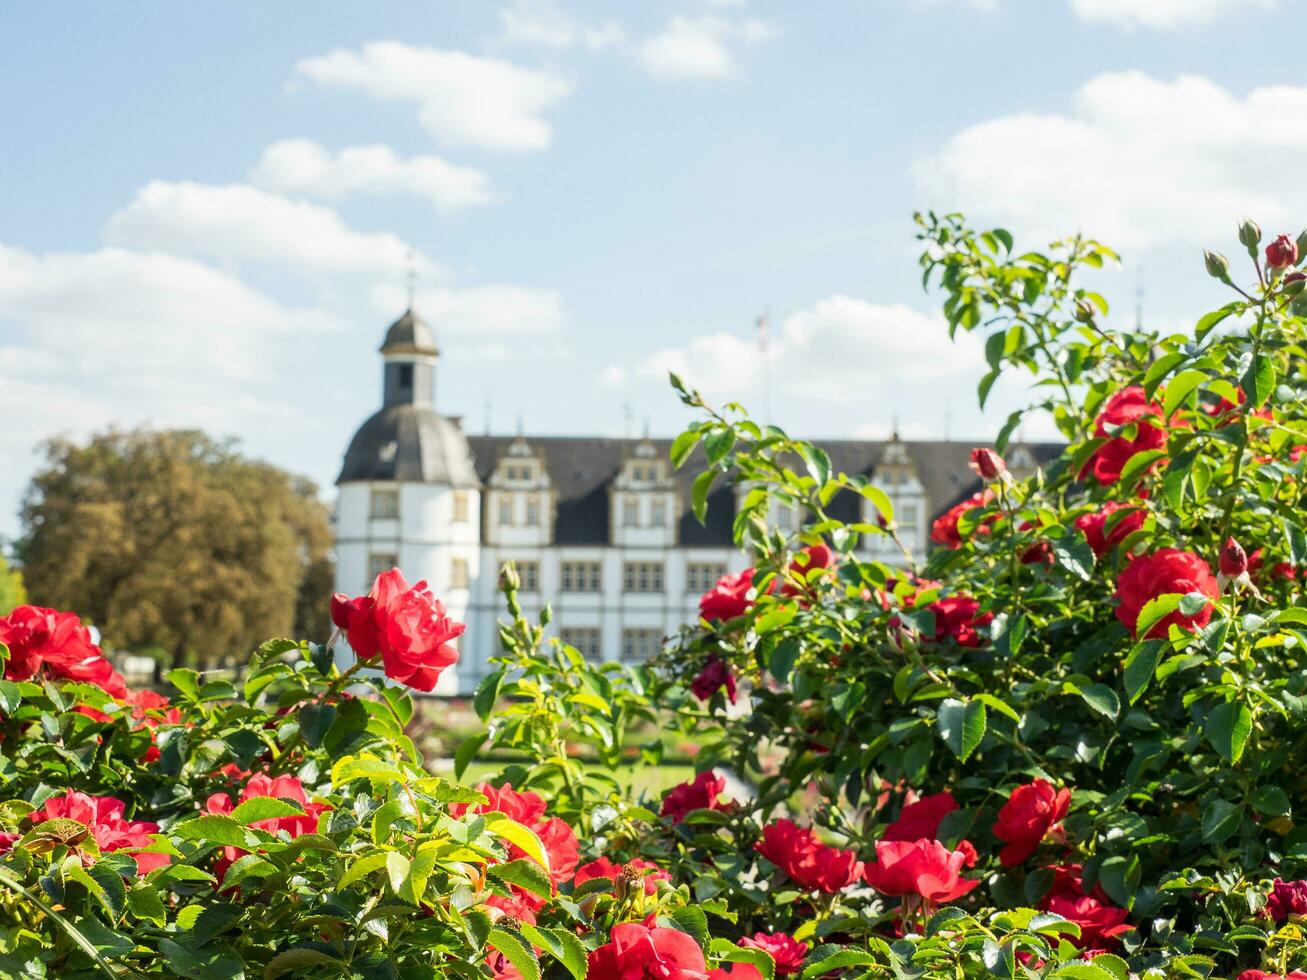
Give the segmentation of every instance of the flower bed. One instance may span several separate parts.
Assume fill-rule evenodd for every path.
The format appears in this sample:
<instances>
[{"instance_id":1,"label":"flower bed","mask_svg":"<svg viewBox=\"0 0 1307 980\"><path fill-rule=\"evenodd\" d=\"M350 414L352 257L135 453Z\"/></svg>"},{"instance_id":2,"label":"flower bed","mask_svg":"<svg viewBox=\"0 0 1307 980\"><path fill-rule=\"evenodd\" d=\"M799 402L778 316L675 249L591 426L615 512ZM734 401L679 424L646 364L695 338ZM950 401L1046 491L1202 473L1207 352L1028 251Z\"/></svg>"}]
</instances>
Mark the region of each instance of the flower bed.
<instances>
[{"instance_id":1,"label":"flower bed","mask_svg":"<svg viewBox=\"0 0 1307 980\"><path fill-rule=\"evenodd\" d=\"M453 660L457 625L425 587L388 571L365 597L336 597L331 617L360 659L341 673L328 645L273 639L257 650L241 686L173 670L171 698L128 690L73 614L24 605L0 620L3 763L0 767L0 975L19 977L445 977L768 980L781 976L969 977L1290 976L1307 964L1307 832L1295 822L1307 802L1304 571L1303 243L1239 229L1251 260L1240 283L1214 252L1206 265L1235 298L1186 333L1159 337L1111 328L1104 299L1077 286L1079 270L1114 258L1103 246L1079 238L1023 255L1005 231L971 232L956 216L920 218L926 277L942 286L950 329L983 331L991 372L980 384L981 400L1003 370L1027 370L1068 445L1064 456L1018 479L1003 460L1021 412L972 461L983 488L936 522L936 551L889 566L864 557L867 537L897 537L891 497L864 477L835 472L823 451L674 384L701 416L671 449L678 466L698 451L709 464L692 495L700 514L715 480L745 484L736 532L755 564L726 576L648 669L588 663L520 608L513 569L504 571L503 657L472 703L486 727L465 736L454 751L457 773L487 752L520 759L474 790L428 772L408 735L414 689L427 692ZM668 744L699 741L695 778L656 797L631 799L622 777L634 753L656 764ZM787 538L764 521L775 500L806 511L804 531ZM827 512L837 493L865 500L865 520L841 523ZM754 787L751 799L730 798L727 771Z\"/></svg>"}]
</instances>

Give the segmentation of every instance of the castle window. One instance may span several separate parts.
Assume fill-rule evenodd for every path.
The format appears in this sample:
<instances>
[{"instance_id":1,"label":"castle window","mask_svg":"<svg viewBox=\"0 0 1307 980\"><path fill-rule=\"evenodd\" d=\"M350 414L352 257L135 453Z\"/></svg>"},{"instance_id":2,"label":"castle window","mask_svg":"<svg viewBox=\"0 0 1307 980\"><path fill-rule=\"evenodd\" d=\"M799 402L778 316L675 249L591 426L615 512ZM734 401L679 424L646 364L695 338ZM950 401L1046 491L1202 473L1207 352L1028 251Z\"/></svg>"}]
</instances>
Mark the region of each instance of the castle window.
<instances>
[{"instance_id":1,"label":"castle window","mask_svg":"<svg viewBox=\"0 0 1307 980\"><path fill-rule=\"evenodd\" d=\"M455 556L451 561L450 574L450 589L464 589L469 587L469 576L467 559Z\"/></svg>"},{"instance_id":2,"label":"castle window","mask_svg":"<svg viewBox=\"0 0 1307 980\"><path fill-rule=\"evenodd\" d=\"M625 592L634 593L661 593L664 589L663 564L658 562L629 562L624 564L623 587Z\"/></svg>"},{"instance_id":3,"label":"castle window","mask_svg":"<svg viewBox=\"0 0 1307 980\"><path fill-rule=\"evenodd\" d=\"M636 628L623 630L622 637L622 660L631 663L638 663L647 661L660 652L662 644L662 632L657 629Z\"/></svg>"},{"instance_id":4,"label":"castle window","mask_svg":"<svg viewBox=\"0 0 1307 980\"><path fill-rule=\"evenodd\" d=\"M519 578L521 592L538 592L540 579L539 570L539 563L535 561L516 561L515 565Z\"/></svg>"},{"instance_id":5,"label":"castle window","mask_svg":"<svg viewBox=\"0 0 1307 980\"><path fill-rule=\"evenodd\" d=\"M655 527L662 527L666 526L667 518L667 513L666 502L661 499L656 499L651 502L652 506L651 511L651 525Z\"/></svg>"},{"instance_id":6,"label":"castle window","mask_svg":"<svg viewBox=\"0 0 1307 980\"><path fill-rule=\"evenodd\" d=\"M371 492L370 505L370 516L375 519L396 519L399 515L399 494L397 488L373 488Z\"/></svg>"},{"instance_id":7,"label":"castle window","mask_svg":"<svg viewBox=\"0 0 1307 980\"><path fill-rule=\"evenodd\" d=\"M918 509L916 503L898 503L895 511L896 523L901 531L915 531L918 521Z\"/></svg>"},{"instance_id":8,"label":"castle window","mask_svg":"<svg viewBox=\"0 0 1307 980\"><path fill-rule=\"evenodd\" d=\"M501 496L498 505L498 523L502 526L509 526L513 524L513 512L512 499L505 496Z\"/></svg>"},{"instance_id":9,"label":"castle window","mask_svg":"<svg viewBox=\"0 0 1307 980\"><path fill-rule=\"evenodd\" d=\"M586 660L597 661L601 659L600 640L600 630L592 627L565 627L560 630L560 638L564 644L574 647Z\"/></svg>"},{"instance_id":10,"label":"castle window","mask_svg":"<svg viewBox=\"0 0 1307 980\"><path fill-rule=\"evenodd\" d=\"M452 498L452 521L456 523L466 523L469 519L468 496L465 491L455 491Z\"/></svg>"},{"instance_id":11,"label":"castle window","mask_svg":"<svg viewBox=\"0 0 1307 980\"><path fill-rule=\"evenodd\" d=\"M686 592L690 594L702 594L712 589L718 580L726 574L726 565L719 563L691 563L686 566Z\"/></svg>"},{"instance_id":12,"label":"castle window","mask_svg":"<svg viewBox=\"0 0 1307 980\"><path fill-rule=\"evenodd\" d=\"M624 497L622 504L622 525L625 527L636 527L639 523L639 513L638 500L632 497Z\"/></svg>"},{"instance_id":13,"label":"castle window","mask_svg":"<svg viewBox=\"0 0 1307 980\"><path fill-rule=\"evenodd\" d=\"M601 591L601 566L599 562L581 561L564 561L561 566L561 587L563 592L586 592L597 593Z\"/></svg>"},{"instance_id":14,"label":"castle window","mask_svg":"<svg viewBox=\"0 0 1307 980\"><path fill-rule=\"evenodd\" d=\"M540 525L540 503L538 499L532 498L528 498L526 505L526 525L534 527Z\"/></svg>"},{"instance_id":15,"label":"castle window","mask_svg":"<svg viewBox=\"0 0 1307 980\"><path fill-rule=\"evenodd\" d=\"M367 591L378 576L398 566L398 558L394 552L374 552L369 555L368 570L368 581L362 591Z\"/></svg>"},{"instance_id":16,"label":"castle window","mask_svg":"<svg viewBox=\"0 0 1307 980\"><path fill-rule=\"evenodd\" d=\"M399 384L402 389L406 391L411 390L413 386L414 370L412 363L404 363L399 365Z\"/></svg>"}]
</instances>

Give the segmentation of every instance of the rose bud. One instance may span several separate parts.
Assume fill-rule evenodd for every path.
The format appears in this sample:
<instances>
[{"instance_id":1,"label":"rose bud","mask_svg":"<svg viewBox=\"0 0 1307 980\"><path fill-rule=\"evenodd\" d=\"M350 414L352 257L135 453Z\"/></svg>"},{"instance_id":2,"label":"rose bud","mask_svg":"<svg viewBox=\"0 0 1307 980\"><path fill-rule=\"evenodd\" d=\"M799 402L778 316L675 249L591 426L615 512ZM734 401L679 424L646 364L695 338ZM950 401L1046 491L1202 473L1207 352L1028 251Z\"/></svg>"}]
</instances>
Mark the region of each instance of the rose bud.
<instances>
[{"instance_id":1,"label":"rose bud","mask_svg":"<svg viewBox=\"0 0 1307 980\"><path fill-rule=\"evenodd\" d=\"M1270 268L1280 270L1288 268L1296 264L1299 256L1297 243L1286 234L1282 234L1277 237L1266 247L1265 254L1266 265Z\"/></svg>"},{"instance_id":2,"label":"rose bud","mask_svg":"<svg viewBox=\"0 0 1307 980\"><path fill-rule=\"evenodd\" d=\"M1207 272L1213 277L1225 282L1229 281L1228 269L1229 265L1228 261L1222 254L1209 250L1204 250L1204 258Z\"/></svg>"},{"instance_id":3,"label":"rose bud","mask_svg":"<svg viewBox=\"0 0 1307 980\"><path fill-rule=\"evenodd\" d=\"M1296 271L1288 274L1284 277L1282 288L1282 292L1291 296L1295 296L1303 292L1307 285L1307 272Z\"/></svg>"},{"instance_id":4,"label":"rose bud","mask_svg":"<svg viewBox=\"0 0 1307 980\"><path fill-rule=\"evenodd\" d=\"M992 450L987 448L975 448L971 451L969 467L979 476L986 481L1002 479L1007 473L1007 467L1002 457Z\"/></svg>"},{"instance_id":5,"label":"rose bud","mask_svg":"<svg viewBox=\"0 0 1307 980\"><path fill-rule=\"evenodd\" d=\"M1238 228L1238 239L1248 250L1250 257L1257 258L1257 249L1262 236L1261 228L1251 218L1245 218Z\"/></svg>"},{"instance_id":6,"label":"rose bud","mask_svg":"<svg viewBox=\"0 0 1307 980\"><path fill-rule=\"evenodd\" d=\"M1091 302L1085 299L1081 299L1076 302L1073 316L1076 321L1083 323L1089 323L1093 321L1095 317L1095 307Z\"/></svg>"},{"instance_id":7,"label":"rose bud","mask_svg":"<svg viewBox=\"0 0 1307 980\"><path fill-rule=\"evenodd\" d=\"M1229 537L1219 552L1217 583L1222 592L1226 591L1228 585L1232 584L1241 589L1249 585L1248 560L1245 550L1233 537Z\"/></svg>"}]
</instances>

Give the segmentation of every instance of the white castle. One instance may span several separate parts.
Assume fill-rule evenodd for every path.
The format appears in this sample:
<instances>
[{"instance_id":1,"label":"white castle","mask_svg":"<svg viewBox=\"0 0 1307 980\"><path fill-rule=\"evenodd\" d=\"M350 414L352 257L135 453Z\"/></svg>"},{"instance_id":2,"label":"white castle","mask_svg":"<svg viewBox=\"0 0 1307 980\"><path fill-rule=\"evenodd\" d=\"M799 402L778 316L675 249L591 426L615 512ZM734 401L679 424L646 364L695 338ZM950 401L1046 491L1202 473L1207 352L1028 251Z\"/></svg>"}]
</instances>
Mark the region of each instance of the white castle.
<instances>
[{"instance_id":1,"label":"white castle","mask_svg":"<svg viewBox=\"0 0 1307 980\"><path fill-rule=\"evenodd\" d=\"M498 620L504 613L497 582L501 564L512 559L519 572L524 610L553 603L552 631L587 657L638 662L656 653L666 635L696 618L699 597L722 575L748 564L731 540L737 491L720 484L709 497L706 522L700 525L689 509L690 486L703 458L673 470L667 440L588 437L468 436L457 418L440 415L435 403L438 350L432 329L410 309L389 327L380 350L383 361L383 406L358 429L349 445L337 483L336 590L352 595L365 593L378 573L398 566L410 581L425 579L453 617L467 624L457 665L442 674L436 694L467 695L489 670L488 660L498 652ZM971 444L955 442L904 442L893 436L889 441L822 441L838 471L865 475L892 497L901 538L913 554L925 553L931 519L980 487L966 465ZM851 522L875 520L869 504L854 494L841 494L829 507L832 516ZM885 535L863 538L868 555L891 564L902 562L897 549ZM1042 445L1011 449L1008 464L1017 471L1032 467ZM770 517L784 531L798 527L802 515L782 508Z\"/></svg>"}]
</instances>

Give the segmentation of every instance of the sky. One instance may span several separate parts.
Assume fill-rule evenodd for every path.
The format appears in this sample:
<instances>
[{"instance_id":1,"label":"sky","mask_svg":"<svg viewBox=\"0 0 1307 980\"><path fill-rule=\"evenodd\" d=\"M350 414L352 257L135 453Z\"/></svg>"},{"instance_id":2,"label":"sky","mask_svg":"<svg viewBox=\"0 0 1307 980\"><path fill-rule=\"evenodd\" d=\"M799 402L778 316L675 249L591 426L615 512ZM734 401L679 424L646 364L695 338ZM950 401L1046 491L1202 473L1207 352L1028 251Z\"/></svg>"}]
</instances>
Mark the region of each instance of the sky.
<instances>
[{"instance_id":1,"label":"sky","mask_svg":"<svg viewBox=\"0 0 1307 980\"><path fill-rule=\"evenodd\" d=\"M0 6L0 86L5 93L0 171L0 538L18 533L18 503L49 436L82 437L110 426L197 426L330 488L351 433L380 405L380 339L413 290L442 347L436 406L475 433L525 428L527 434L674 435L692 418L669 391L667 370L807 437L991 439L1009 410L1031 398L1023 378L1002 382L982 414L973 395L984 365L979 337L948 341L935 295L921 290L912 211L963 210L973 224L1008 226L1024 249L1079 230L1118 248L1124 262L1095 283L1114 303L1112 315L1181 330L1226 297L1202 272L1202 247L1233 251L1233 226L1247 213L1271 232L1297 232L1307 221L1307 80L1299 48L1307 0L651 0L639 4L574 0L371 0L368 4L274 3L79 5L14 0ZM771 341L761 352L755 322L765 312ZM1049 435L1037 419L1024 435Z\"/></svg>"}]
</instances>

